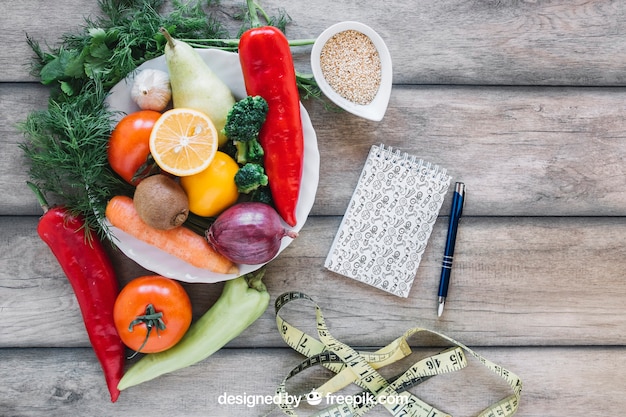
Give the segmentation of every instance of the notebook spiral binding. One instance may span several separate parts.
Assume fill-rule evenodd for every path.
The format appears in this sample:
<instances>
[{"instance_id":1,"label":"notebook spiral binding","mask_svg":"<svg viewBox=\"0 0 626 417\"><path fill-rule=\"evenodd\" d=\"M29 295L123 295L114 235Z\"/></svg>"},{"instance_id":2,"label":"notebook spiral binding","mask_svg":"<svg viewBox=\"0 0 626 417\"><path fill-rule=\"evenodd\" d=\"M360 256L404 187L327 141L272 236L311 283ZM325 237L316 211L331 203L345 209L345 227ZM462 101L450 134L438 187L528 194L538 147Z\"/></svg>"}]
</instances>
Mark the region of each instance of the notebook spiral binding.
<instances>
[{"instance_id":1,"label":"notebook spiral binding","mask_svg":"<svg viewBox=\"0 0 626 417\"><path fill-rule=\"evenodd\" d=\"M447 173L447 169L423 160L422 158L418 159L417 157L406 152L388 145L380 144L377 149L375 156L380 158L381 157L392 163L398 163L403 167L407 163L418 172L422 172L424 174L430 174L434 178L440 180L445 180Z\"/></svg>"}]
</instances>

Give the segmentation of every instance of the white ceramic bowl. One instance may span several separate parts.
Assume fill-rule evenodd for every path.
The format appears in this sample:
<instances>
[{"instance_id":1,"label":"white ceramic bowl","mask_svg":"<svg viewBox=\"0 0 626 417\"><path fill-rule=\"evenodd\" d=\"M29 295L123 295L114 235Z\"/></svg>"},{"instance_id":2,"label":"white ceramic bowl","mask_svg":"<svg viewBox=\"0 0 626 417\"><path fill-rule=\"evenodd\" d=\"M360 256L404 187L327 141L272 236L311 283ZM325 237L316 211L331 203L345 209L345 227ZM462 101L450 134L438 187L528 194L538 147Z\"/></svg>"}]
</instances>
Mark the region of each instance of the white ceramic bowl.
<instances>
[{"instance_id":1,"label":"white ceramic bowl","mask_svg":"<svg viewBox=\"0 0 626 417\"><path fill-rule=\"evenodd\" d=\"M219 274L195 267L181 260L139 240L114 227L109 224L116 246L127 256L145 268L158 274L181 281L197 283L210 283L228 280L260 268L262 264L248 265L239 265L239 274ZM320 159L315 131L305 107L301 105L301 113L304 135L304 164L300 194L296 208L297 225L292 228L284 224L289 229L298 232L303 226L309 214L314 202L318 184ZM234 53L211 49L199 49L198 51L207 64L231 90L236 98L240 99L246 96L246 91L238 55ZM113 87L107 101L111 109L126 114L140 110L130 97L130 91L135 73L130 75ZM167 71L167 65L163 55L141 65L138 70L149 68ZM285 236L282 241L279 254L294 240Z\"/></svg>"},{"instance_id":2,"label":"white ceramic bowl","mask_svg":"<svg viewBox=\"0 0 626 417\"><path fill-rule=\"evenodd\" d=\"M363 23L351 21L345 21L333 25L322 32L313 45L311 53L311 65L313 74L322 92L334 103L348 112L363 118L375 121L381 121L386 111L390 97L392 85L392 62L390 54L384 41L373 29ZM355 30L367 36L372 42L376 48L381 62L381 81L377 92L373 100L367 104L358 104L343 97L334 90L325 78L321 67L320 58L322 50L327 41L337 34L349 30Z\"/></svg>"}]
</instances>

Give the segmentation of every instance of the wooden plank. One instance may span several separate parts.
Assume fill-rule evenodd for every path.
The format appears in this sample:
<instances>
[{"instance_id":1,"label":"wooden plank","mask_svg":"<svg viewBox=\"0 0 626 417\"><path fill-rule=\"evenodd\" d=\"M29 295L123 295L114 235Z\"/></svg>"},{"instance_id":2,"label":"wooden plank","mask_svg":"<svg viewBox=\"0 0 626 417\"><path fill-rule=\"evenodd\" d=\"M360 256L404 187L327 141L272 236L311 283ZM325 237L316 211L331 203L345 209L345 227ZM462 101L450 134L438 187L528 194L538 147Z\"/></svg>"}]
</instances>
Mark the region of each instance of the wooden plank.
<instances>
[{"instance_id":1,"label":"wooden plank","mask_svg":"<svg viewBox=\"0 0 626 417\"><path fill-rule=\"evenodd\" d=\"M376 346L388 343L409 328L417 326L445 332L469 345L625 345L626 335L618 329L626 328L626 281L622 278L626 265L626 226L621 218L494 218L464 217L459 233L449 298L444 316L438 320L436 314L436 294L447 224L444 216L436 224L409 297L405 299L394 296L326 270L323 264L341 217L314 217L309 220L294 243L269 265L265 280L273 300L285 291L303 291L319 303L337 337L349 343ZM88 342L71 288L50 252L35 234L35 217L0 217L0 228L3 232L0 249L0 347L89 346ZM250 332L233 342L234 347L275 347L283 344L276 330L273 308L271 306ZM194 304L196 317L207 309L221 292L220 284L185 284ZM305 303L286 310L285 318L315 335L312 305ZM143 270L117 252L113 254L122 284L141 274ZM438 344L437 340L425 339L424 344Z\"/></svg>"},{"instance_id":2,"label":"wooden plank","mask_svg":"<svg viewBox=\"0 0 626 417\"><path fill-rule=\"evenodd\" d=\"M574 0L576 1L529 2L507 1L480 3L457 0L449 1L425 0L418 3L408 2L388 3L371 0L365 0L358 3L329 3L324 0L311 0L306 7L297 7L280 0L266 0L262 5L271 13L284 8L293 20L287 32L291 39L314 38L330 25L343 20L356 20L368 24L378 31L388 45L394 64L395 82L399 84L467 84L542 85L623 85L626 80L623 70L625 60L626 40L621 35L626 12L626 5L621 2ZM0 59L2 81L30 81L27 66L32 54L25 42L26 32L38 41L54 45L64 33L75 30L83 23L84 17L98 13L97 3L77 0L60 0L53 3L33 0L10 4L9 12L0 16L1 26L21 29L8 31L5 36L5 52ZM241 10L241 0L220 1L220 21ZM302 48L301 70L310 70L307 57L310 48ZM234 36L237 26L230 23L226 26Z\"/></svg>"},{"instance_id":3,"label":"wooden plank","mask_svg":"<svg viewBox=\"0 0 626 417\"><path fill-rule=\"evenodd\" d=\"M358 176L371 143L384 143L446 168L455 180L465 181L469 193L465 210L468 215L554 215L624 215L624 135L622 89L427 87L396 87L393 91L389 109L381 123L368 122L344 115L323 114L317 110L313 110L316 131L322 142L320 146L322 178L318 192L317 213L344 213Z\"/></svg>"},{"instance_id":4,"label":"wooden plank","mask_svg":"<svg viewBox=\"0 0 626 417\"><path fill-rule=\"evenodd\" d=\"M3 69L0 76L0 81L8 82L31 81L36 79L30 76L32 58L35 56L27 43L27 35L40 43L45 51L46 45L55 46L64 34L78 30L85 22L85 17L94 16L99 12L98 2L92 1L61 0L53 2L43 2L35 0L32 1L7 3L0 15L0 25L4 28L12 28L3 39L6 49L0 57L0 65Z\"/></svg>"},{"instance_id":5,"label":"wooden plank","mask_svg":"<svg viewBox=\"0 0 626 417\"><path fill-rule=\"evenodd\" d=\"M321 160L319 185L313 215L343 215L347 206L370 146L381 142L445 167L454 179L466 182L469 191L465 212L469 215L550 216L626 216L626 179L624 161L626 157L626 125L622 116L626 111L626 88L533 88L419 87L397 86L393 91L388 112L382 122L369 122L345 113L328 112L317 102L306 102L316 131ZM0 173L4 179L0 187L0 214L39 214L40 210L34 198L24 185L27 167L17 144L25 139L15 128L27 113L44 105L47 92L41 86L18 84L0 84L0 95L7 98L0 101L0 142L5 151L0 154ZM442 209L448 211L449 198Z\"/></svg>"},{"instance_id":6,"label":"wooden plank","mask_svg":"<svg viewBox=\"0 0 626 417\"><path fill-rule=\"evenodd\" d=\"M31 112L47 108L48 90L35 84L14 84L0 83L0 141L0 146L3 150L0 154L0 174L3 178L0 187L0 193L3 197L0 202L0 215L13 214L40 214L41 210L33 193L29 191L26 182L29 178L28 173L28 162L23 153L19 148L19 144L24 142L25 138L18 125L25 121L26 116Z\"/></svg>"},{"instance_id":7,"label":"wooden plank","mask_svg":"<svg viewBox=\"0 0 626 417\"><path fill-rule=\"evenodd\" d=\"M101 372L90 349L3 349L0 364L0 407L5 415L36 416L44 414L51 417L70 415L80 409L81 415L116 416L122 415L135 416L143 415L147 409L154 416L264 416L275 408L269 401L254 406L220 404L220 396L224 394L246 396L254 404L249 396L273 395L275 388L303 358L290 349L223 349L210 358L195 365L128 389L122 393L117 403L110 403ZM621 380L626 369L623 362L614 359L626 355L625 348L480 348L478 353L518 374L524 383L520 405L516 417L533 417L588 416L590 410L599 415L620 415L626 405ZM457 417L476 416L483 408L512 392L502 381L471 357L468 366L461 372L435 377L410 391L432 405ZM287 386L295 394L305 394L328 378L328 373L315 369L290 381ZM411 363L433 352L417 348L408 362L380 371L388 377L405 368ZM301 415L311 415L311 411L317 409L302 402L296 410ZM366 416L383 417L391 415L378 405ZM348 396L357 392L349 388L341 393ZM273 410L272 416L283 415L279 410ZM601 389L593 390L588 383Z\"/></svg>"}]
</instances>

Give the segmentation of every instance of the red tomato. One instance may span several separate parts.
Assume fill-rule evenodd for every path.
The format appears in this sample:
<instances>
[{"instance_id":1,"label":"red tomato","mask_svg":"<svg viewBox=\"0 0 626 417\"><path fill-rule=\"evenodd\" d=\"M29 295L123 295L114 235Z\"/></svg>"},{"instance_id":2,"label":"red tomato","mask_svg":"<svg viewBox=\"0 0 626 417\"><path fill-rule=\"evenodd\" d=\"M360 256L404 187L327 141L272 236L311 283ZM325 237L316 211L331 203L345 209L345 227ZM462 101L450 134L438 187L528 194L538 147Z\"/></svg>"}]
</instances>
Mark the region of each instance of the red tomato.
<instances>
[{"instance_id":1,"label":"red tomato","mask_svg":"<svg viewBox=\"0 0 626 417\"><path fill-rule=\"evenodd\" d=\"M188 295L180 283L174 280L157 275L150 275L133 279L121 290L116 300L113 313L115 325L120 337L126 346L138 352L147 353L153 353L163 351L173 346L181 339L188 329L192 320L192 307Z\"/></svg>"},{"instance_id":2,"label":"red tomato","mask_svg":"<svg viewBox=\"0 0 626 417\"><path fill-rule=\"evenodd\" d=\"M113 170L129 183L136 185L139 181L132 182L132 178L140 167L145 163L150 152L149 145L149 140L152 129L155 123L161 115L159 112L150 110L142 110L127 115L118 122L111 135L108 146L108 160Z\"/></svg>"}]
</instances>

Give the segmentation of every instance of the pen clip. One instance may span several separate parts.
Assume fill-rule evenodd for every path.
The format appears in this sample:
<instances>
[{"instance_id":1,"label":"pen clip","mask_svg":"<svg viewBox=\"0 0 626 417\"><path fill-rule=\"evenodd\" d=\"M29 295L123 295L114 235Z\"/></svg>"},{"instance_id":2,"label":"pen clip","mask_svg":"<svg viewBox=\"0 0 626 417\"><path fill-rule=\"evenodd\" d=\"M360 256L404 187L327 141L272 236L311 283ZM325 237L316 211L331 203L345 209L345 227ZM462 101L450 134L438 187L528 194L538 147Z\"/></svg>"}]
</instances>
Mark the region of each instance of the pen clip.
<instances>
[{"instance_id":1,"label":"pen clip","mask_svg":"<svg viewBox=\"0 0 626 417\"><path fill-rule=\"evenodd\" d=\"M462 209L464 212L466 200L465 186L464 188L463 198L462 205Z\"/></svg>"},{"instance_id":2,"label":"pen clip","mask_svg":"<svg viewBox=\"0 0 626 417\"><path fill-rule=\"evenodd\" d=\"M462 204L461 207L463 211L465 205L466 199L466 188L464 183L462 182L456 182L455 187L455 192L457 193L461 196L462 200Z\"/></svg>"}]
</instances>

